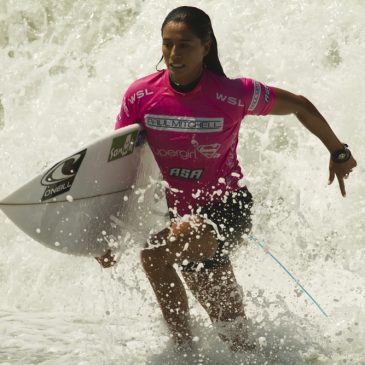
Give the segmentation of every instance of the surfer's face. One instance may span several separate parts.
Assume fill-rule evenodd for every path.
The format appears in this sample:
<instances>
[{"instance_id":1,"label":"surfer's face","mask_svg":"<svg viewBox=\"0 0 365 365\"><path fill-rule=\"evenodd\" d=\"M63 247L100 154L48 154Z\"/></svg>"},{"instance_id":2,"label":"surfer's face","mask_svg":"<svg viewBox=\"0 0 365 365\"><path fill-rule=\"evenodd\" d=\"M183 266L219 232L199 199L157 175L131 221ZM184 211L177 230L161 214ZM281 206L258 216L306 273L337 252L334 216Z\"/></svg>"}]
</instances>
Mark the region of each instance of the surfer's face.
<instances>
[{"instance_id":1,"label":"surfer's face","mask_svg":"<svg viewBox=\"0 0 365 365\"><path fill-rule=\"evenodd\" d=\"M204 43L197 36L193 34L188 25L182 22L169 21L164 27L162 33L162 47L163 57L171 77L174 82L181 84L187 84L197 79L201 74L203 67L203 59L208 53L210 46L210 42Z\"/></svg>"}]
</instances>

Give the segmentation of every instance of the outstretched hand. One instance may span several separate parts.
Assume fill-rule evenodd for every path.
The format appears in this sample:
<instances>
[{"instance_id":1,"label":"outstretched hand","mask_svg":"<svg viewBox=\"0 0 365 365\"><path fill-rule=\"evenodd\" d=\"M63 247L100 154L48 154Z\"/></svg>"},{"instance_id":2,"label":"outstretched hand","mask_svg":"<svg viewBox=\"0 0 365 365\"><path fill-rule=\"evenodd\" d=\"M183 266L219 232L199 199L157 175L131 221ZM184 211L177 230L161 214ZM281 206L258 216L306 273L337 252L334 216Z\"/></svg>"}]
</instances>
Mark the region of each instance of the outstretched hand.
<instances>
[{"instance_id":1,"label":"outstretched hand","mask_svg":"<svg viewBox=\"0 0 365 365\"><path fill-rule=\"evenodd\" d=\"M330 159L329 168L329 179L328 184L331 185L336 175L338 181L342 196L345 197L346 195L345 185L344 180L348 178L350 174L357 165L356 161L355 160L351 155L349 160L345 162L337 163L331 160Z\"/></svg>"},{"instance_id":2,"label":"outstretched hand","mask_svg":"<svg viewBox=\"0 0 365 365\"><path fill-rule=\"evenodd\" d=\"M115 265L116 264L115 255L113 255L110 249L108 250L107 250L105 254L99 257L94 257L103 268L109 268Z\"/></svg>"}]
</instances>

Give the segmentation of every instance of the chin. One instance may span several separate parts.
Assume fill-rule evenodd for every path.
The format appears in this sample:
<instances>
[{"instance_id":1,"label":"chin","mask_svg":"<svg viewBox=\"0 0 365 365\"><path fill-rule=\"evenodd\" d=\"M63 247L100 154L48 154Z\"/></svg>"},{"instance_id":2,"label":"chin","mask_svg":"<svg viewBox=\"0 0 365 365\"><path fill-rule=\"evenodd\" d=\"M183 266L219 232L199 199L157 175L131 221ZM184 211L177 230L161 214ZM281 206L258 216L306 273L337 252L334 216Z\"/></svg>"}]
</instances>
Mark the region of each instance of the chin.
<instances>
[{"instance_id":1,"label":"chin","mask_svg":"<svg viewBox=\"0 0 365 365\"><path fill-rule=\"evenodd\" d=\"M178 72L169 70L169 73L173 80L174 81L181 84L186 83L187 78L186 75L185 76L183 72Z\"/></svg>"}]
</instances>

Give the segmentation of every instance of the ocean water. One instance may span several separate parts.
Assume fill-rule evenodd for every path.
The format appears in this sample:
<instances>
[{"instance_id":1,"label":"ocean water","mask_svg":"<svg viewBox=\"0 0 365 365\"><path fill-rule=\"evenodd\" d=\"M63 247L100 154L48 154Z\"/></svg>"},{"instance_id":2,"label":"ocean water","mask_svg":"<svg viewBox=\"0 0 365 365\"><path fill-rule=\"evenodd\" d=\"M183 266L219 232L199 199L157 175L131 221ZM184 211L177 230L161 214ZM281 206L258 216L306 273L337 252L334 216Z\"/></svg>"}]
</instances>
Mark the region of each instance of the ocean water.
<instances>
[{"instance_id":1,"label":"ocean water","mask_svg":"<svg viewBox=\"0 0 365 365\"><path fill-rule=\"evenodd\" d=\"M207 0L183 3L202 7L211 17L217 38L222 63L229 77L245 76L304 95L316 105L341 139L349 144L359 165L346 183L347 197L342 199L336 182L327 187L328 153L324 146L292 116L247 117L241 128L239 155L255 200L254 234L288 267L328 313L326 318L277 263L254 243L242 248L233 259L237 277L243 289L252 338L259 344L257 353L232 355L218 339L205 313L190 296L197 349L193 359L174 359L167 333L152 292L139 264L139 250L145 239L143 232L154 223L152 217L143 229L133 234L134 244L128 247L113 270L102 270L94 259L66 255L47 249L24 234L0 211L0 365L114 364L273 364L291 365L302 364L365 364L365 265L365 183L363 163L364 150L365 40L365 3L361 0L285 1ZM133 80L154 71L160 56L160 26L167 12L182 2L175 1L110 1L0 0L0 198L5 196L51 163L111 130L124 91Z\"/></svg>"}]
</instances>

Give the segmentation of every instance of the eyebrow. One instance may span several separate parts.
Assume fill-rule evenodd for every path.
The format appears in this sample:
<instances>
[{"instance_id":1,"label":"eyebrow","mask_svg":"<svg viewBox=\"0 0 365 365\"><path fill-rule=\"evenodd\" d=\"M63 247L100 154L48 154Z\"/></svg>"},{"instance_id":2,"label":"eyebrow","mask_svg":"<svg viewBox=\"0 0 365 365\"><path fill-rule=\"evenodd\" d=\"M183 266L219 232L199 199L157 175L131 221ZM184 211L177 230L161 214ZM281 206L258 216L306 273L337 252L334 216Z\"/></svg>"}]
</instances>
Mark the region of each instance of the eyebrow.
<instances>
[{"instance_id":1,"label":"eyebrow","mask_svg":"<svg viewBox=\"0 0 365 365\"><path fill-rule=\"evenodd\" d=\"M180 39L177 41L186 42L192 41L192 39ZM164 42L166 40L171 40L171 38L163 38Z\"/></svg>"}]
</instances>

